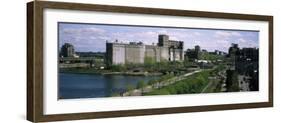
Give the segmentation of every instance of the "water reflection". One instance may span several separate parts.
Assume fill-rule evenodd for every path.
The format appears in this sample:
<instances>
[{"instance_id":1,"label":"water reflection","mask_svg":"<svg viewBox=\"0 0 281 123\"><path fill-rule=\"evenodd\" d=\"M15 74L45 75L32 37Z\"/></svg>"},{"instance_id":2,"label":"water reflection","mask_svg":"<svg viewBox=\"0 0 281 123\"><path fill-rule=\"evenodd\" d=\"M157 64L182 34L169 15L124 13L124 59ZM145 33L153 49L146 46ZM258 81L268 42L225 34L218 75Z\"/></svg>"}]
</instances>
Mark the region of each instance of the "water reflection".
<instances>
[{"instance_id":1,"label":"water reflection","mask_svg":"<svg viewBox=\"0 0 281 123\"><path fill-rule=\"evenodd\" d=\"M118 75L114 75L86 74L76 74L64 73L60 73L59 76L59 98L62 99L86 98L107 97L123 92L129 87L127 86L136 87L137 83L142 80L145 82L147 82L152 79L156 79L160 77L156 76L140 76Z\"/></svg>"}]
</instances>

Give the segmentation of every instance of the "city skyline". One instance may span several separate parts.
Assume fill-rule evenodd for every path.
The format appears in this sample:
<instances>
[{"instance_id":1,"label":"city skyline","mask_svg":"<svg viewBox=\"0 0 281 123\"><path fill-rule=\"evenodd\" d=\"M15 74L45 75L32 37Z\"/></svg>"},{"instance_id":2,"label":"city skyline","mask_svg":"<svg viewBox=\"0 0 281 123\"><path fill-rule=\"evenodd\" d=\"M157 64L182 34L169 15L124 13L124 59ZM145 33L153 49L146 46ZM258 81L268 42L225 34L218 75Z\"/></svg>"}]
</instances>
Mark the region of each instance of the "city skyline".
<instances>
[{"instance_id":1,"label":"city skyline","mask_svg":"<svg viewBox=\"0 0 281 123\"><path fill-rule=\"evenodd\" d=\"M254 47L258 48L259 38L259 32L257 31L224 30L214 29L203 29L181 28L174 28L138 26L109 25L93 24L87 24L65 23L59 23L59 44L60 48L64 43L69 43L73 44L77 52L105 52L105 47L106 41L112 42L116 40L120 42L126 43L133 42L142 42L147 45L157 44L158 40L158 34L164 34L169 35L171 40L179 40L184 42L184 50L194 48L195 45L199 45L203 49L210 51L218 50L226 52L233 42L239 45L239 47Z\"/></svg>"}]
</instances>

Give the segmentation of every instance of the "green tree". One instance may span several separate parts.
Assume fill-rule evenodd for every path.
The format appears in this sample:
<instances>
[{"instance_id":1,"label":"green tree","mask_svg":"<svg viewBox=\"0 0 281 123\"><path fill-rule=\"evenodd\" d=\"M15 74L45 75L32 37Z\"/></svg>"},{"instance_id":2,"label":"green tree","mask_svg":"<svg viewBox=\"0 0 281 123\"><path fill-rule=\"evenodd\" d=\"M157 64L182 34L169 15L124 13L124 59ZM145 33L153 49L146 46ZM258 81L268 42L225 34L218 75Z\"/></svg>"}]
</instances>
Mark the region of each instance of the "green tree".
<instances>
[{"instance_id":1,"label":"green tree","mask_svg":"<svg viewBox=\"0 0 281 123\"><path fill-rule=\"evenodd\" d=\"M126 83L126 90L128 91L132 91L134 88L135 87L131 84L130 83Z\"/></svg>"},{"instance_id":2,"label":"green tree","mask_svg":"<svg viewBox=\"0 0 281 123\"><path fill-rule=\"evenodd\" d=\"M157 81L156 79L152 79L150 80L149 80L147 84L150 85L152 85L158 82Z\"/></svg>"},{"instance_id":3,"label":"green tree","mask_svg":"<svg viewBox=\"0 0 281 123\"><path fill-rule=\"evenodd\" d=\"M186 78L168 86L155 90L154 90L150 92L144 94L147 95L156 95L179 94L196 93L201 93L202 89L207 86L209 81L208 77L210 76L210 72L213 70L207 70L199 73L197 73L187 77ZM166 76L161 77L161 79L166 79L170 77L168 75Z\"/></svg>"},{"instance_id":4,"label":"green tree","mask_svg":"<svg viewBox=\"0 0 281 123\"><path fill-rule=\"evenodd\" d=\"M130 91L134 90L134 86L132 84L128 83L126 83L126 91L130 93L128 94L131 95Z\"/></svg>"},{"instance_id":5,"label":"green tree","mask_svg":"<svg viewBox=\"0 0 281 123\"><path fill-rule=\"evenodd\" d=\"M116 72L120 72L128 70L127 69L125 65L111 65L110 67L111 71Z\"/></svg>"},{"instance_id":6,"label":"green tree","mask_svg":"<svg viewBox=\"0 0 281 123\"><path fill-rule=\"evenodd\" d=\"M142 80L137 83L137 88L140 89L141 89L141 93L143 94L143 89L146 85L146 83Z\"/></svg>"},{"instance_id":7,"label":"green tree","mask_svg":"<svg viewBox=\"0 0 281 123\"><path fill-rule=\"evenodd\" d=\"M228 92L235 92L239 91L238 75L237 71L233 70L227 70L226 86Z\"/></svg>"},{"instance_id":8,"label":"green tree","mask_svg":"<svg viewBox=\"0 0 281 123\"><path fill-rule=\"evenodd\" d=\"M139 89L144 87L145 86L145 82L142 80L138 82L137 85L138 90Z\"/></svg>"}]
</instances>

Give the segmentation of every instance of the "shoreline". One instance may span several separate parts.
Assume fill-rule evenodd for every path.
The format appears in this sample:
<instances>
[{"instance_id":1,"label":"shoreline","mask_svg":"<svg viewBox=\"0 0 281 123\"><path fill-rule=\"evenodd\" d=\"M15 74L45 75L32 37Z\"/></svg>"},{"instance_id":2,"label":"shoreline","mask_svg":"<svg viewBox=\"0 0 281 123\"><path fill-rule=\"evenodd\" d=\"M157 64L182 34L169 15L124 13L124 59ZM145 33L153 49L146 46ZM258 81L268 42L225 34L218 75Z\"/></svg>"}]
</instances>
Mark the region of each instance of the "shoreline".
<instances>
[{"instance_id":1,"label":"shoreline","mask_svg":"<svg viewBox=\"0 0 281 123\"><path fill-rule=\"evenodd\" d=\"M80 74L93 74L108 75L122 75L137 76L159 76L163 75L163 73L157 72L150 73L148 72L117 72L101 71L97 71L81 70L74 70L76 69L71 70L67 70L63 69L65 70L59 70L59 73L65 73Z\"/></svg>"}]
</instances>

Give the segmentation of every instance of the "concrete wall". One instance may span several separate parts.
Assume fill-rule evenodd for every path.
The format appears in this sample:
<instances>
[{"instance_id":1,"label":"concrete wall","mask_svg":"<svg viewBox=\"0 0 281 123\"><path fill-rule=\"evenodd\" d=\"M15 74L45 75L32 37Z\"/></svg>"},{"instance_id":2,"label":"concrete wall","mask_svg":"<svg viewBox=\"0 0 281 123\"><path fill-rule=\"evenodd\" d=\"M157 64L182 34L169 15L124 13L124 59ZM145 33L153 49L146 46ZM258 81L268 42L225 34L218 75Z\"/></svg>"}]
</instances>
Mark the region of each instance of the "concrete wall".
<instances>
[{"instance_id":1,"label":"concrete wall","mask_svg":"<svg viewBox=\"0 0 281 123\"><path fill-rule=\"evenodd\" d=\"M125 50L126 49L125 53L126 57L125 61L126 59L125 63L135 63L140 64L138 63L142 64L144 63L145 53L145 46L143 45L126 45L126 46Z\"/></svg>"},{"instance_id":2,"label":"concrete wall","mask_svg":"<svg viewBox=\"0 0 281 123\"><path fill-rule=\"evenodd\" d=\"M174 49L174 61L179 61L184 60L183 50L181 49Z\"/></svg>"},{"instance_id":3,"label":"concrete wall","mask_svg":"<svg viewBox=\"0 0 281 123\"><path fill-rule=\"evenodd\" d=\"M146 45L145 48L145 58L150 58L155 62L160 62L160 48L158 46Z\"/></svg>"},{"instance_id":4,"label":"concrete wall","mask_svg":"<svg viewBox=\"0 0 281 123\"><path fill-rule=\"evenodd\" d=\"M125 57L126 59L125 55L126 57L125 45L121 44L114 44L112 48L113 48L112 53L112 57L111 55L112 59L112 64L125 64L125 60L126 62Z\"/></svg>"},{"instance_id":5,"label":"concrete wall","mask_svg":"<svg viewBox=\"0 0 281 123\"><path fill-rule=\"evenodd\" d=\"M160 57L161 61L169 61L169 49L166 47L160 47L160 55L161 59Z\"/></svg>"}]
</instances>

